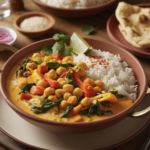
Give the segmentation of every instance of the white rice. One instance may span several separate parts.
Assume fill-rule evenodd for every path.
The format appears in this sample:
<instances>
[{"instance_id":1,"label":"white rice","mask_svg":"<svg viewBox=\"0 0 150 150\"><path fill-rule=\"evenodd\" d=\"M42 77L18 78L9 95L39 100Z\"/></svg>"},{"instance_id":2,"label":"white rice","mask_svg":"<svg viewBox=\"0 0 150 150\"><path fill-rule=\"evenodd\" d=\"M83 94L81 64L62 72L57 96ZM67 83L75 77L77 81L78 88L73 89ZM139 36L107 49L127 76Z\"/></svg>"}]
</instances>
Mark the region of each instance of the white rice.
<instances>
[{"instance_id":1,"label":"white rice","mask_svg":"<svg viewBox=\"0 0 150 150\"><path fill-rule=\"evenodd\" d=\"M87 55L94 56L101 56L101 59L103 59L109 62L109 65L104 64L100 65L99 63L96 63L96 65L92 66L94 64L89 60L91 59L87 56L83 54L80 54L77 56L73 54L73 60L75 64L79 61L85 62L87 65L88 69L86 72L86 76L93 79L94 81L98 80L102 80L105 84L106 85L105 88L106 91L110 89L110 88L114 88L117 89L119 94L125 95L134 102L136 100L137 94L138 84L137 86L137 81L134 74L132 70L125 61L122 62L120 57L118 53L118 55L114 55L108 52L103 51L99 50L94 50L94 49Z\"/></svg>"},{"instance_id":2,"label":"white rice","mask_svg":"<svg viewBox=\"0 0 150 150\"><path fill-rule=\"evenodd\" d=\"M39 0L42 2L47 4L51 6L57 7L68 8L78 8L76 9L80 8L84 8L98 5L106 2L110 0Z\"/></svg>"}]
</instances>

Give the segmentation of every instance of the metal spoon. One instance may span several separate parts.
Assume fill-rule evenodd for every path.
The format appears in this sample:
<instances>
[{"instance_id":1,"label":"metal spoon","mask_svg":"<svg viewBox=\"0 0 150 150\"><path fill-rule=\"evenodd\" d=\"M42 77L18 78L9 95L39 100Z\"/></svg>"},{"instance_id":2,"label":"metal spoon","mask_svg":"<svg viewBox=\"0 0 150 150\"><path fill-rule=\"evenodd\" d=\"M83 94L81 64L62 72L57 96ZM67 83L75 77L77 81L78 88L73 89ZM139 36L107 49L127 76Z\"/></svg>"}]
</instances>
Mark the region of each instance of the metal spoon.
<instances>
[{"instance_id":1,"label":"metal spoon","mask_svg":"<svg viewBox=\"0 0 150 150\"><path fill-rule=\"evenodd\" d=\"M10 45L4 44L5 43L0 43L0 51L5 50L6 50L10 51L14 53L18 51L18 49ZM2 71L3 70L0 70L0 74Z\"/></svg>"},{"instance_id":2,"label":"metal spoon","mask_svg":"<svg viewBox=\"0 0 150 150\"><path fill-rule=\"evenodd\" d=\"M150 144L150 136L149 136L140 148L139 150L147 150L147 149Z\"/></svg>"}]
</instances>

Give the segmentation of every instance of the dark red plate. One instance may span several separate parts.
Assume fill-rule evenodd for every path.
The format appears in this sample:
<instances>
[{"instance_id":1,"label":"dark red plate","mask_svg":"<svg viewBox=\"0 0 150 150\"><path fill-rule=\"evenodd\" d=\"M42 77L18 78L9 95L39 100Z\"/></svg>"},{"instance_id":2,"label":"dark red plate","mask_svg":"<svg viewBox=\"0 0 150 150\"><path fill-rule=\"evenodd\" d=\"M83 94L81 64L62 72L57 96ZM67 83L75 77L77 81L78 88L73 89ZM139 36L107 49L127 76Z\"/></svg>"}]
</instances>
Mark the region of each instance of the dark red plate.
<instances>
[{"instance_id":1,"label":"dark red plate","mask_svg":"<svg viewBox=\"0 0 150 150\"><path fill-rule=\"evenodd\" d=\"M124 48L133 54L137 56L143 57L146 58L150 58L150 48L138 48L133 46L125 40L118 27L119 23L116 18L115 15L115 13L108 19L107 24L107 32L110 38L113 42L119 46L123 47ZM138 6L143 7L150 7L150 3L147 3L143 4L138 4Z\"/></svg>"}]
</instances>

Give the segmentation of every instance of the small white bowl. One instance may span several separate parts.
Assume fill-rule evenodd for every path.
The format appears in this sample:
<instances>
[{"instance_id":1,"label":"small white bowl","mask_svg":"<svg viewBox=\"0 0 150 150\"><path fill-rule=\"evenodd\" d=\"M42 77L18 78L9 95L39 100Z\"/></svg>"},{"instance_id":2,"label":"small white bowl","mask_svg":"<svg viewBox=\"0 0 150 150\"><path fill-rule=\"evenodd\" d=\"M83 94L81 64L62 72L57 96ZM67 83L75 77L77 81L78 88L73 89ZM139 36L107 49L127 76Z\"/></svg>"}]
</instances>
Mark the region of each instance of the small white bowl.
<instances>
[{"instance_id":1,"label":"small white bowl","mask_svg":"<svg viewBox=\"0 0 150 150\"><path fill-rule=\"evenodd\" d=\"M13 45L17 38L17 34L13 29L6 27L0 26L1 29L3 29L7 30L13 39L14 40L7 44L9 45Z\"/></svg>"}]
</instances>

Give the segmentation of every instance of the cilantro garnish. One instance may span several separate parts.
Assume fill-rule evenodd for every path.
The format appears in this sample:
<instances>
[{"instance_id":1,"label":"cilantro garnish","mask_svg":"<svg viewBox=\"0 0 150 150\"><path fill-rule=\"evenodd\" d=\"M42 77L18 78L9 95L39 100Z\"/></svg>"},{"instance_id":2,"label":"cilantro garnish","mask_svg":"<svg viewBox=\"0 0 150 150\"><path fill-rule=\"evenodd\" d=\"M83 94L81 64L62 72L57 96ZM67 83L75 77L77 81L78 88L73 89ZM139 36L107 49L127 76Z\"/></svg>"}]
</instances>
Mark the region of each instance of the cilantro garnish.
<instances>
[{"instance_id":1,"label":"cilantro garnish","mask_svg":"<svg viewBox=\"0 0 150 150\"><path fill-rule=\"evenodd\" d=\"M52 45L50 45L46 44L42 46L40 52L45 54L46 56L50 56L52 53Z\"/></svg>"},{"instance_id":2,"label":"cilantro garnish","mask_svg":"<svg viewBox=\"0 0 150 150\"><path fill-rule=\"evenodd\" d=\"M87 35L91 34L93 32L98 28L96 26L96 28L90 25L86 25L82 30L83 33Z\"/></svg>"},{"instance_id":3,"label":"cilantro garnish","mask_svg":"<svg viewBox=\"0 0 150 150\"><path fill-rule=\"evenodd\" d=\"M64 33L57 34L59 33L56 34L52 37L56 40L67 41L65 40L69 39L69 36L67 35L62 34Z\"/></svg>"}]
</instances>

